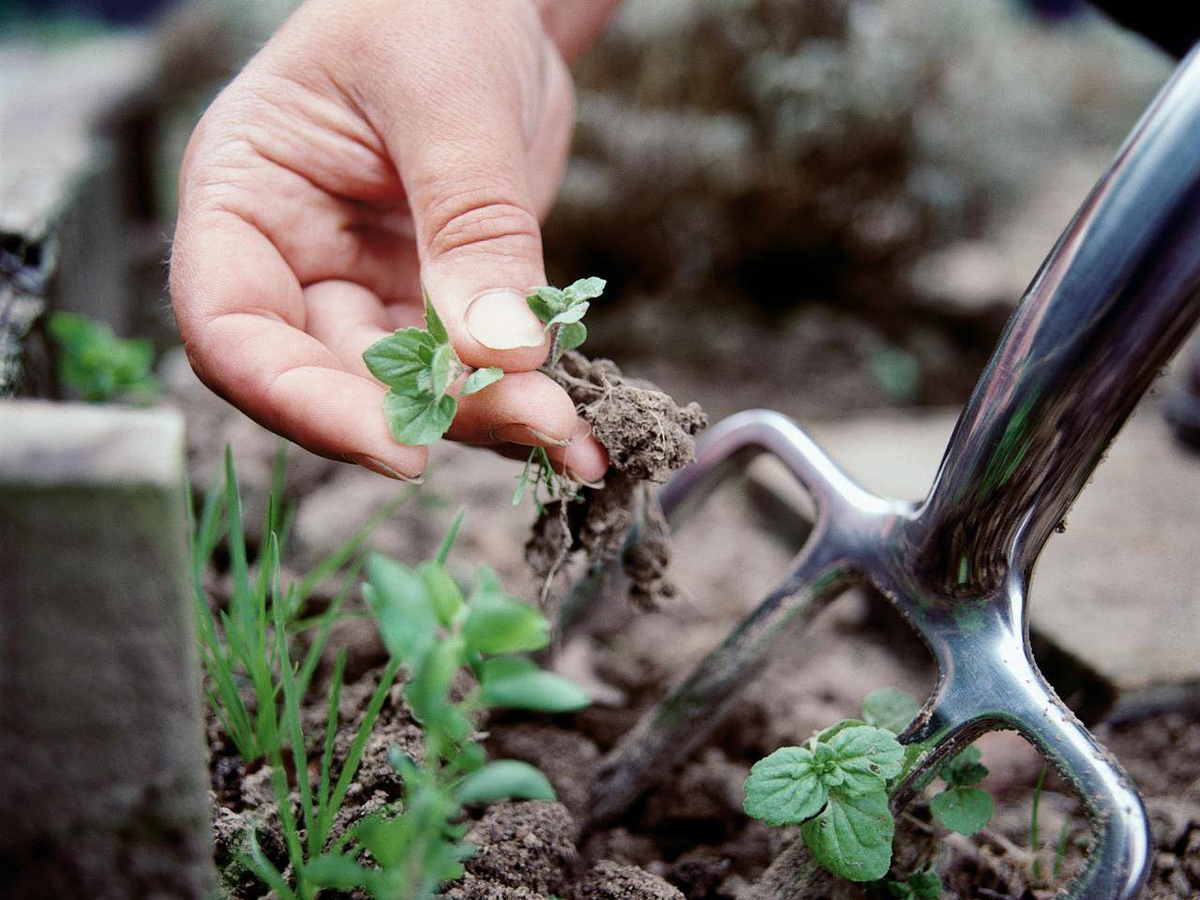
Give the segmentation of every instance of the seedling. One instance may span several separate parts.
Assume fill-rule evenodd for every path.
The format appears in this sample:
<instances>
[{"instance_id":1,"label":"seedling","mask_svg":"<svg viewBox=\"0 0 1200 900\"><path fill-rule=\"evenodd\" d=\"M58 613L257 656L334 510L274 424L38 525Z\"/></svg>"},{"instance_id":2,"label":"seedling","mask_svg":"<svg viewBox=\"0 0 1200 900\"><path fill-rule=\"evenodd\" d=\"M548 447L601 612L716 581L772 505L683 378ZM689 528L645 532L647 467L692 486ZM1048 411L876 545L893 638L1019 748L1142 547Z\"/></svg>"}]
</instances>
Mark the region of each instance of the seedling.
<instances>
[{"instance_id":1,"label":"seedling","mask_svg":"<svg viewBox=\"0 0 1200 900\"><path fill-rule=\"evenodd\" d=\"M577 349L587 338L587 329L581 320L590 307L590 301L600 297L606 285L604 279L589 277L575 282L563 289L546 286L535 288L527 298L530 308L552 334L552 346L548 368L553 368L566 350Z\"/></svg>"},{"instance_id":2,"label":"seedling","mask_svg":"<svg viewBox=\"0 0 1200 900\"><path fill-rule=\"evenodd\" d=\"M558 713L577 710L591 703L588 693L562 677L543 670L525 654L548 645L550 625L536 608L507 594L489 568L481 567L468 599L444 567L456 526L435 559L414 569L377 555L367 562L368 583L363 591L378 619L381 635L396 664L401 662L411 675L403 695L424 732L424 758L418 762L393 749L388 759L404 782L403 812L382 811L361 822L353 831L357 847L368 854L375 868L358 862L354 853L325 857L305 867L305 877L320 885L340 888L363 887L379 900L429 900L444 881L459 877L472 849L461 842L467 827L459 822L464 806L509 798L553 800L555 795L548 781L536 768L510 759L488 762L475 734L472 718L484 709L509 708ZM455 683L461 685L467 672L475 684L456 700Z\"/></svg>"},{"instance_id":3,"label":"seedling","mask_svg":"<svg viewBox=\"0 0 1200 900\"><path fill-rule=\"evenodd\" d=\"M939 900L942 893L941 880L931 863L901 879L883 879L872 884L868 894L871 898L879 900Z\"/></svg>"},{"instance_id":4,"label":"seedling","mask_svg":"<svg viewBox=\"0 0 1200 900\"><path fill-rule=\"evenodd\" d=\"M158 384L152 372L154 353L152 344L145 339L120 339L108 324L74 313L59 311L51 315L47 328L56 347L58 380L86 401L100 403L121 399L142 403L151 401L157 392Z\"/></svg>"},{"instance_id":5,"label":"seedling","mask_svg":"<svg viewBox=\"0 0 1200 900\"><path fill-rule=\"evenodd\" d=\"M384 399L384 411L392 437L400 443L410 445L429 445L440 439L450 427L456 413L458 401L451 389L463 375L467 375L457 395L466 396L482 390L503 377L503 371L496 367L473 369L463 363L450 343L448 333L428 295L424 292L426 327L400 329L370 346L362 356L370 372L389 388ZM533 288L527 299L531 309L553 334L550 367L556 364L563 350L576 348L586 339L587 331L581 320L591 300L601 295L605 282L597 278L587 278L560 290L549 286Z\"/></svg>"},{"instance_id":6,"label":"seedling","mask_svg":"<svg viewBox=\"0 0 1200 900\"><path fill-rule=\"evenodd\" d=\"M457 398L448 391L463 374L470 372L460 391L461 396L474 394L502 378L503 370L493 367L473 370L463 364L450 344L448 334L426 291L424 295L426 329L411 327L399 330L370 346L362 356L370 372L388 387L383 406L391 435L397 442L408 445L425 445L435 443L449 429L457 409Z\"/></svg>"},{"instance_id":7,"label":"seedling","mask_svg":"<svg viewBox=\"0 0 1200 900\"><path fill-rule=\"evenodd\" d=\"M780 748L753 766L745 784L745 812L775 827L800 823L801 837L817 862L830 872L852 881L873 881L884 878L890 866L895 823L888 806L888 793L917 760L912 747L902 746L896 738L920 711L917 701L902 692L887 688L869 694L863 705L863 719L845 719L816 734L802 746ZM933 816L947 828L965 834L975 834L991 818L992 797L976 786L987 774L977 749L969 746L938 772L948 787L931 801Z\"/></svg>"}]
</instances>

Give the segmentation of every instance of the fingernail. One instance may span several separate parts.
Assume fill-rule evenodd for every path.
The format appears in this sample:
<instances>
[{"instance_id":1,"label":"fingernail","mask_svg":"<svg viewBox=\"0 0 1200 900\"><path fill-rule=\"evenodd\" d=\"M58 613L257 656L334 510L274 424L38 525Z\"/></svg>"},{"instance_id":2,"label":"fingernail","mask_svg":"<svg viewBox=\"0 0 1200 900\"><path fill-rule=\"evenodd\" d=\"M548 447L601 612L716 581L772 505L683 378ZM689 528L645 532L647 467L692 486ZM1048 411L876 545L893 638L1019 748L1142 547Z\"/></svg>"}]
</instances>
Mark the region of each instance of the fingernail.
<instances>
[{"instance_id":1,"label":"fingernail","mask_svg":"<svg viewBox=\"0 0 1200 900\"><path fill-rule=\"evenodd\" d=\"M524 295L510 290L495 290L484 293L471 302L466 312L465 321L468 330L474 339L489 349L502 350L541 346L545 340L544 327L530 309Z\"/></svg>"},{"instance_id":2,"label":"fingernail","mask_svg":"<svg viewBox=\"0 0 1200 900\"><path fill-rule=\"evenodd\" d=\"M582 485L594 489L604 488L605 482L603 478L597 481L589 481L580 477L568 467L563 472L569 479Z\"/></svg>"},{"instance_id":3,"label":"fingernail","mask_svg":"<svg viewBox=\"0 0 1200 900\"><path fill-rule=\"evenodd\" d=\"M348 461L359 465L376 473L392 479L415 485L423 483L422 476L411 477L397 471L374 457L363 454L346 454L344 458Z\"/></svg>"},{"instance_id":4,"label":"fingernail","mask_svg":"<svg viewBox=\"0 0 1200 900\"><path fill-rule=\"evenodd\" d=\"M492 439L527 446L534 446L547 445L561 447L571 445L571 439L562 440L554 438L527 425L519 423L513 423L496 427L489 432Z\"/></svg>"}]
</instances>

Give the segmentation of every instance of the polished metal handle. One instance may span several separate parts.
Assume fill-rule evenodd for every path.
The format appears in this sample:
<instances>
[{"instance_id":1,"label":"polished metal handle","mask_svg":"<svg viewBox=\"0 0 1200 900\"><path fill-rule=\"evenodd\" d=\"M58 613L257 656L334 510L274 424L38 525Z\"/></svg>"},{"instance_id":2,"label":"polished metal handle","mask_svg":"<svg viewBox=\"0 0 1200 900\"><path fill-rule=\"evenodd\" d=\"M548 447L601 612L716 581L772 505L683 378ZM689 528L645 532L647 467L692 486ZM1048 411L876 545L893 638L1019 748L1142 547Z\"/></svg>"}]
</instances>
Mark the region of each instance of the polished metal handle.
<instances>
[{"instance_id":1,"label":"polished metal handle","mask_svg":"<svg viewBox=\"0 0 1200 900\"><path fill-rule=\"evenodd\" d=\"M966 595L994 589L1002 581L1007 563L1004 557L1018 528L1025 528L1026 554L1031 561L1062 519L1123 423L1200 314L1200 51L1193 51L1153 102L1035 277L959 420L933 488L912 532L919 563L940 593Z\"/></svg>"}]
</instances>

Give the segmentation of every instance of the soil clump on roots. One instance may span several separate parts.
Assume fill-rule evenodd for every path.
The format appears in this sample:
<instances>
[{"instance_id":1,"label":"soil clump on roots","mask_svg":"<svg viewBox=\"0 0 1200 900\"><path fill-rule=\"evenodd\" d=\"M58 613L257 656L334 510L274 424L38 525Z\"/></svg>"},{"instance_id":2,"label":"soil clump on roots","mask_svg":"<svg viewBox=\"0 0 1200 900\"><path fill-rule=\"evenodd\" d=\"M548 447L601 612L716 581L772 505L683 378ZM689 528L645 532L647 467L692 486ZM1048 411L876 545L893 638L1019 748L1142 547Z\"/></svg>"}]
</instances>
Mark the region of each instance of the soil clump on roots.
<instances>
[{"instance_id":1,"label":"soil clump on roots","mask_svg":"<svg viewBox=\"0 0 1200 900\"><path fill-rule=\"evenodd\" d=\"M550 374L575 402L578 411L609 455L611 468L601 487L583 486L574 498L560 497L544 506L526 546L526 560L542 583L543 602L558 593L571 568L565 564L579 556L590 570L620 557L630 584L630 597L640 606L651 608L676 592L668 574L673 548L665 518L651 486L661 484L695 457L695 436L709 423L706 415L695 401L683 406L650 382L625 376L611 360L589 358L569 350Z\"/></svg>"}]
</instances>

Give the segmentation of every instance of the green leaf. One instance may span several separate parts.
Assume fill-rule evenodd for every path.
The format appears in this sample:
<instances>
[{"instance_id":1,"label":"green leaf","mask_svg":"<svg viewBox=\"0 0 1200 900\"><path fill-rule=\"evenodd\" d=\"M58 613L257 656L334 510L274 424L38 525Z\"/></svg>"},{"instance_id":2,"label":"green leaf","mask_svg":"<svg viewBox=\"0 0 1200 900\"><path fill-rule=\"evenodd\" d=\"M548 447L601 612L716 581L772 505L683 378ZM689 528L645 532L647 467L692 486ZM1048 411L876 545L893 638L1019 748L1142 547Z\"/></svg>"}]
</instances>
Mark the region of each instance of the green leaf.
<instances>
[{"instance_id":1,"label":"green leaf","mask_svg":"<svg viewBox=\"0 0 1200 900\"><path fill-rule=\"evenodd\" d=\"M448 344L441 344L434 352L430 366L430 388L433 394L440 398L445 394L450 384L458 374L459 362L453 348Z\"/></svg>"},{"instance_id":2,"label":"green leaf","mask_svg":"<svg viewBox=\"0 0 1200 900\"><path fill-rule=\"evenodd\" d=\"M783 747L754 764L745 782L744 810L748 815L762 820L773 827L801 822L815 815L827 801L829 794L828 788L815 771L813 752L804 747Z\"/></svg>"},{"instance_id":3,"label":"green leaf","mask_svg":"<svg viewBox=\"0 0 1200 900\"><path fill-rule=\"evenodd\" d=\"M943 766L937 774L950 785L957 787L970 787L978 784L986 778L989 772L988 768L981 763L982 753L977 747L971 744Z\"/></svg>"},{"instance_id":4,"label":"green leaf","mask_svg":"<svg viewBox=\"0 0 1200 900\"><path fill-rule=\"evenodd\" d=\"M489 803L505 799L538 800L552 801L556 799L555 792L547 779L538 769L526 763L513 760L501 760L488 763L465 777L459 784L455 792L456 799L462 804Z\"/></svg>"},{"instance_id":5,"label":"green leaf","mask_svg":"<svg viewBox=\"0 0 1200 900\"><path fill-rule=\"evenodd\" d=\"M384 410L391 436L400 443L411 446L427 445L436 442L450 427L457 409L456 399L448 394L439 397L428 391L410 395L399 393L393 388L384 395Z\"/></svg>"},{"instance_id":6,"label":"green leaf","mask_svg":"<svg viewBox=\"0 0 1200 900\"><path fill-rule=\"evenodd\" d=\"M927 867L912 873L907 879L916 900L940 900L942 889L941 880L931 862Z\"/></svg>"},{"instance_id":7,"label":"green leaf","mask_svg":"<svg viewBox=\"0 0 1200 900\"><path fill-rule=\"evenodd\" d=\"M382 639L390 654L412 666L423 658L435 640L436 622L433 608L423 580L409 568L378 554L372 554L366 565L368 582L364 587L364 596L376 615Z\"/></svg>"},{"instance_id":8,"label":"green leaf","mask_svg":"<svg viewBox=\"0 0 1200 900\"><path fill-rule=\"evenodd\" d=\"M461 392L464 397L477 392L500 380L504 374L502 369L495 367L489 367L476 370L466 379Z\"/></svg>"},{"instance_id":9,"label":"green leaf","mask_svg":"<svg viewBox=\"0 0 1200 900\"><path fill-rule=\"evenodd\" d=\"M565 310L553 316L547 324L547 328L556 325L562 325L579 322L590 308L588 302L580 302L569 307Z\"/></svg>"},{"instance_id":10,"label":"green leaf","mask_svg":"<svg viewBox=\"0 0 1200 900\"><path fill-rule=\"evenodd\" d=\"M588 706L592 699L584 689L557 674L539 669L532 661L519 657L498 657L485 660L481 668L481 698L488 706L556 713L574 711Z\"/></svg>"},{"instance_id":11,"label":"green leaf","mask_svg":"<svg viewBox=\"0 0 1200 900\"><path fill-rule=\"evenodd\" d=\"M370 870L358 864L349 856L327 854L319 857L304 866L304 877L317 886L342 890L348 890L366 885L371 876Z\"/></svg>"},{"instance_id":12,"label":"green leaf","mask_svg":"<svg viewBox=\"0 0 1200 900\"><path fill-rule=\"evenodd\" d=\"M526 299L530 308L541 321L548 322L556 314L566 308L568 301L562 290L549 286L540 286L533 289Z\"/></svg>"},{"instance_id":13,"label":"green leaf","mask_svg":"<svg viewBox=\"0 0 1200 900\"><path fill-rule=\"evenodd\" d=\"M442 541L435 559L437 564L445 566L465 516L466 509L464 505L458 509Z\"/></svg>"},{"instance_id":14,"label":"green leaf","mask_svg":"<svg viewBox=\"0 0 1200 900\"><path fill-rule=\"evenodd\" d=\"M993 811L993 799L987 791L976 787L952 787L932 798L930 808L936 820L948 829L966 836L976 834L990 821Z\"/></svg>"},{"instance_id":15,"label":"green leaf","mask_svg":"<svg viewBox=\"0 0 1200 900\"><path fill-rule=\"evenodd\" d=\"M453 637L433 644L417 666L412 678L405 690L405 695L413 712L419 721L427 725L440 719L451 707L446 698L462 660L464 645L461 637Z\"/></svg>"},{"instance_id":16,"label":"green leaf","mask_svg":"<svg viewBox=\"0 0 1200 900\"><path fill-rule=\"evenodd\" d=\"M426 588L430 603L437 619L444 626L449 626L464 601L457 583L444 566L435 561L426 561L417 570Z\"/></svg>"},{"instance_id":17,"label":"green leaf","mask_svg":"<svg viewBox=\"0 0 1200 900\"><path fill-rule=\"evenodd\" d=\"M404 858L412 828L412 822L403 817L387 819L381 811L363 820L356 830L356 839L371 855L380 866L391 868L397 866Z\"/></svg>"},{"instance_id":18,"label":"green leaf","mask_svg":"<svg viewBox=\"0 0 1200 900\"><path fill-rule=\"evenodd\" d=\"M819 732L816 736L816 742L827 743L831 740L833 736L846 729L852 727L862 726L867 723L859 719L845 719L831 725Z\"/></svg>"},{"instance_id":19,"label":"green leaf","mask_svg":"<svg viewBox=\"0 0 1200 900\"><path fill-rule=\"evenodd\" d=\"M872 692L863 701L863 718L866 723L899 734L919 714L920 706L917 700L905 692L889 687L885 687Z\"/></svg>"},{"instance_id":20,"label":"green leaf","mask_svg":"<svg viewBox=\"0 0 1200 900\"><path fill-rule=\"evenodd\" d=\"M834 752L838 770L843 776L841 789L845 794L859 795L885 789L887 780L900 773L904 757L904 748L890 731L867 725L845 728L831 738L828 745Z\"/></svg>"},{"instance_id":21,"label":"green leaf","mask_svg":"<svg viewBox=\"0 0 1200 900\"><path fill-rule=\"evenodd\" d=\"M588 334L586 326L581 322L573 322L561 326L558 335L558 340L560 348L565 351L575 349L585 342Z\"/></svg>"},{"instance_id":22,"label":"green leaf","mask_svg":"<svg viewBox=\"0 0 1200 900\"><path fill-rule=\"evenodd\" d=\"M426 328L435 341L442 344L449 344L449 335L434 306L425 286L422 282L422 291L424 300Z\"/></svg>"},{"instance_id":23,"label":"green leaf","mask_svg":"<svg viewBox=\"0 0 1200 900\"><path fill-rule=\"evenodd\" d=\"M541 322L548 323L563 308L564 304L561 298L551 298L540 293L533 293L526 298L529 308ZM555 290L553 289L541 288L537 291Z\"/></svg>"},{"instance_id":24,"label":"green leaf","mask_svg":"<svg viewBox=\"0 0 1200 900\"><path fill-rule=\"evenodd\" d=\"M490 568L480 567L478 583L469 602L470 610L463 625L462 633L470 648L481 653L500 654L536 650L549 644L549 624L536 608L507 594Z\"/></svg>"},{"instance_id":25,"label":"green leaf","mask_svg":"<svg viewBox=\"0 0 1200 900\"><path fill-rule=\"evenodd\" d=\"M380 381L392 388L413 390L418 387L429 388L428 384L416 383L423 373L427 376L432 355L438 349L438 343L428 331L414 327L401 329L371 345L363 354L363 359L371 373Z\"/></svg>"},{"instance_id":26,"label":"green leaf","mask_svg":"<svg viewBox=\"0 0 1200 900\"><path fill-rule=\"evenodd\" d=\"M849 796L836 787L831 791L825 808L818 816L803 823L801 833L804 842L820 864L836 875L857 882L870 881L881 878L887 873L891 859L894 821L889 810L886 792L882 790L858 796Z\"/></svg>"},{"instance_id":27,"label":"green leaf","mask_svg":"<svg viewBox=\"0 0 1200 900\"><path fill-rule=\"evenodd\" d=\"M583 279L577 280L562 291L569 301L574 301L590 300L600 297L606 286L606 280L596 277L590 277Z\"/></svg>"}]
</instances>

